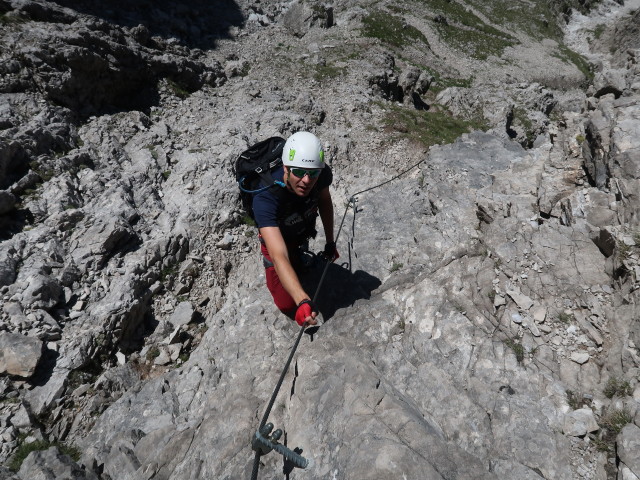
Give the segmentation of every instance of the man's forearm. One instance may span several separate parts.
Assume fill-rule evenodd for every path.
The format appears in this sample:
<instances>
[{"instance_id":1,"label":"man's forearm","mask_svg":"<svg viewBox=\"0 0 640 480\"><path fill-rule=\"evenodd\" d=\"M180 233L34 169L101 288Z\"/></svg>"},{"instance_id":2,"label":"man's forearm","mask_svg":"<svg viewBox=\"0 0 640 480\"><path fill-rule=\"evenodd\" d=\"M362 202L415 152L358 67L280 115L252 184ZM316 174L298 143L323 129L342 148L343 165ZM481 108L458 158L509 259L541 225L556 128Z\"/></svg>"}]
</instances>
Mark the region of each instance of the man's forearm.
<instances>
[{"instance_id":1,"label":"man's forearm","mask_svg":"<svg viewBox=\"0 0 640 480\"><path fill-rule=\"evenodd\" d=\"M287 292L293 299L297 306L302 301L311 298L304 290L288 258L280 258L278 259L274 259L274 267L282 285Z\"/></svg>"}]
</instances>

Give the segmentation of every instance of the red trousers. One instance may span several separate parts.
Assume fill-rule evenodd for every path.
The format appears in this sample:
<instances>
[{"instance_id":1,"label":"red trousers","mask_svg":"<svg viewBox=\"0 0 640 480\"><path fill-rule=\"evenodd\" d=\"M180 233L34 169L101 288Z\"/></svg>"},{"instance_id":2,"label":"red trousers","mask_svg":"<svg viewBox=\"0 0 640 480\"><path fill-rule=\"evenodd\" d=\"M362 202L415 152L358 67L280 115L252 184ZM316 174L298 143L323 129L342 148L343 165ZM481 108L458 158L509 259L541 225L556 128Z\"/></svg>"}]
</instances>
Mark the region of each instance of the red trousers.
<instances>
[{"instance_id":1,"label":"red trousers","mask_svg":"<svg viewBox=\"0 0 640 480\"><path fill-rule=\"evenodd\" d=\"M271 258L264 243L261 240L261 252L265 260L265 273L267 286L274 300L275 305L284 313L290 313L295 310L297 306L294 300L284 288L277 274Z\"/></svg>"}]
</instances>

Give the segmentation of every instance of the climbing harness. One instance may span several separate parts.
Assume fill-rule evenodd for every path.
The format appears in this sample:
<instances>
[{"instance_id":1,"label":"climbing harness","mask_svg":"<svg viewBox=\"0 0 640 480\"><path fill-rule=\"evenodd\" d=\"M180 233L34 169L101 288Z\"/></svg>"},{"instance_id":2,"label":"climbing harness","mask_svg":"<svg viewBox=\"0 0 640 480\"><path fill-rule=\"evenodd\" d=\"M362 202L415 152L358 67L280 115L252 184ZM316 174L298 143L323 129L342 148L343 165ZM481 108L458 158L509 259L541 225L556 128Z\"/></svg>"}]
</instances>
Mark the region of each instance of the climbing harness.
<instances>
[{"instance_id":1,"label":"climbing harness","mask_svg":"<svg viewBox=\"0 0 640 480\"><path fill-rule=\"evenodd\" d=\"M252 448L255 452L251 480L257 480L261 456L269 453L274 450L282 455L285 459L298 468L306 468L313 465L312 460L304 458L296 452L277 442L282 435L282 430L277 429L272 433L274 427L273 423L267 423L268 418L297 348L308 324L305 322L301 327L272 395L259 426L251 442ZM344 224L347 212L350 207L356 208L357 196L385 185L404 175L418 166L425 161L426 157L418 162L386 181L353 194L349 199L345 208L335 239L337 243ZM312 300L312 304L316 302L331 261L327 260Z\"/></svg>"}]
</instances>

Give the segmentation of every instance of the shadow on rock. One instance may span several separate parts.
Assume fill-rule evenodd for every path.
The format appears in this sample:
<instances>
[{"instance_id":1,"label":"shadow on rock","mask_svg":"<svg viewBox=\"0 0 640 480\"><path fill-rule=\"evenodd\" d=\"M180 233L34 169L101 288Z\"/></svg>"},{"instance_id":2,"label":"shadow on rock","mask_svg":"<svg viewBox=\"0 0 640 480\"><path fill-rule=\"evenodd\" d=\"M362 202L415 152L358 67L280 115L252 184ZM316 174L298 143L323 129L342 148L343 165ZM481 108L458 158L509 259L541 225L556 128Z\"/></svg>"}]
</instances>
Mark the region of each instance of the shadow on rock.
<instances>
[{"instance_id":1,"label":"shadow on rock","mask_svg":"<svg viewBox=\"0 0 640 480\"><path fill-rule=\"evenodd\" d=\"M46 385L50 378L51 378L59 356L59 353L48 348L44 348L41 358L32 377L30 379L31 386L42 386Z\"/></svg>"},{"instance_id":2,"label":"shadow on rock","mask_svg":"<svg viewBox=\"0 0 640 480\"><path fill-rule=\"evenodd\" d=\"M381 285L380 279L361 270L352 272L343 265L330 264L318 295L317 306L325 322L329 321L339 309L352 306L357 300L370 298L373 291ZM316 266L301 277L302 283L307 292L315 292L322 275L325 265L323 261L318 261Z\"/></svg>"},{"instance_id":3,"label":"shadow on rock","mask_svg":"<svg viewBox=\"0 0 640 480\"><path fill-rule=\"evenodd\" d=\"M244 19L238 6L233 0L186 0L179 2L164 0L155 1L147 0L125 0L111 1L107 3L82 0L55 0L57 4L85 14L91 15L120 26L133 28L142 25L147 29L150 35L176 39L186 47L207 49L215 47L216 41L230 37L230 29L234 26L242 26Z\"/></svg>"}]
</instances>

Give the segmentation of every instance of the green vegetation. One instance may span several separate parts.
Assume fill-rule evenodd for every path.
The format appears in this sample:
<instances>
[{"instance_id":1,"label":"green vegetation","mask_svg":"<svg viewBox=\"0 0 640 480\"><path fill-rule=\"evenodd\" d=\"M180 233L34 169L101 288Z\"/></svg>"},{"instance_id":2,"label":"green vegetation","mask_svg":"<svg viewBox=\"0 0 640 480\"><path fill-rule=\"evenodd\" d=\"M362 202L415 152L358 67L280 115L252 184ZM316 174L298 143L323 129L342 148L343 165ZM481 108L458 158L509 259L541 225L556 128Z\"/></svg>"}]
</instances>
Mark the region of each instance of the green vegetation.
<instances>
[{"instance_id":1,"label":"green vegetation","mask_svg":"<svg viewBox=\"0 0 640 480\"><path fill-rule=\"evenodd\" d=\"M625 409L613 409L605 415L601 422L601 426L605 428L616 435L621 431L624 426L632 422L632 418L629 411Z\"/></svg>"},{"instance_id":2,"label":"green vegetation","mask_svg":"<svg viewBox=\"0 0 640 480\"><path fill-rule=\"evenodd\" d=\"M146 360L148 361L152 361L160 355L160 351L158 347L154 346L147 351L146 356Z\"/></svg>"},{"instance_id":3,"label":"green vegetation","mask_svg":"<svg viewBox=\"0 0 640 480\"><path fill-rule=\"evenodd\" d=\"M403 267L403 264L401 263L394 262L391 267L389 271L391 273L395 272L399 270Z\"/></svg>"},{"instance_id":4,"label":"green vegetation","mask_svg":"<svg viewBox=\"0 0 640 480\"><path fill-rule=\"evenodd\" d=\"M249 214L246 213L242 215L241 222L245 225L253 227L256 226L256 222L255 221Z\"/></svg>"},{"instance_id":5,"label":"green vegetation","mask_svg":"<svg viewBox=\"0 0 640 480\"><path fill-rule=\"evenodd\" d=\"M611 377L608 381L603 391L603 392L607 398L612 398L615 396L619 397L623 397L632 395L632 391L631 386L629 382L625 380L621 380L615 377Z\"/></svg>"},{"instance_id":6,"label":"green vegetation","mask_svg":"<svg viewBox=\"0 0 640 480\"><path fill-rule=\"evenodd\" d=\"M77 448L58 442L49 442L45 440L39 440L29 443L24 443L24 435L19 440L19 446L9 461L8 466L10 470L17 472L25 459L32 452L46 450L51 447L55 446L64 454L70 456L76 463L80 457L80 452Z\"/></svg>"},{"instance_id":7,"label":"green vegetation","mask_svg":"<svg viewBox=\"0 0 640 480\"><path fill-rule=\"evenodd\" d=\"M24 23L28 20L27 19L19 15L12 14L8 14L7 12L0 14L0 25L9 25L13 24L15 25L19 24Z\"/></svg>"},{"instance_id":8,"label":"green vegetation","mask_svg":"<svg viewBox=\"0 0 640 480\"><path fill-rule=\"evenodd\" d=\"M532 145L536 137L536 132L534 124L529 117L526 110L517 106L513 111L513 121L514 125L518 125L523 128L527 144Z\"/></svg>"},{"instance_id":9,"label":"green vegetation","mask_svg":"<svg viewBox=\"0 0 640 480\"><path fill-rule=\"evenodd\" d=\"M402 18L380 10L372 11L368 16L363 18L363 35L366 37L376 38L389 45L400 48L414 45L418 42L423 44L429 46L428 40L419 30L412 26L405 23Z\"/></svg>"},{"instance_id":10,"label":"green vegetation","mask_svg":"<svg viewBox=\"0 0 640 480\"><path fill-rule=\"evenodd\" d=\"M516 38L486 23L471 10L467 8L462 4L454 1L442 0L422 0L428 4L429 11L436 12L435 27L442 40L454 48L466 52L479 59L485 59L490 55L500 56L506 47L516 45L518 42Z\"/></svg>"},{"instance_id":11,"label":"green vegetation","mask_svg":"<svg viewBox=\"0 0 640 480\"><path fill-rule=\"evenodd\" d=\"M628 259L631 253L631 247L624 242L619 240L616 243L616 248L619 258L622 260Z\"/></svg>"},{"instance_id":12,"label":"green vegetation","mask_svg":"<svg viewBox=\"0 0 640 480\"><path fill-rule=\"evenodd\" d=\"M160 277L159 279L161 283L163 283L170 277L174 275L177 271L177 267L176 265L173 265L169 266L163 267L160 273Z\"/></svg>"},{"instance_id":13,"label":"green vegetation","mask_svg":"<svg viewBox=\"0 0 640 480\"><path fill-rule=\"evenodd\" d=\"M561 43L559 46L559 53L554 55L561 60L566 63L572 63L584 74L588 81L593 80L594 76L593 68L589 62L581 55L568 48L568 47Z\"/></svg>"},{"instance_id":14,"label":"green vegetation","mask_svg":"<svg viewBox=\"0 0 640 480\"><path fill-rule=\"evenodd\" d=\"M249 62L245 62L239 70L238 73L238 75L242 77L246 77L251 69L251 65Z\"/></svg>"},{"instance_id":15,"label":"green vegetation","mask_svg":"<svg viewBox=\"0 0 640 480\"><path fill-rule=\"evenodd\" d=\"M580 409L582 406L582 399L580 394L572 391L573 390L567 390L566 392L568 405L574 410Z\"/></svg>"},{"instance_id":16,"label":"green vegetation","mask_svg":"<svg viewBox=\"0 0 640 480\"><path fill-rule=\"evenodd\" d=\"M633 419L630 413L627 409L611 409L600 421L601 430L598 437L592 438L598 450L611 453L614 451L615 444L617 436L625 425L631 423Z\"/></svg>"},{"instance_id":17,"label":"green vegetation","mask_svg":"<svg viewBox=\"0 0 640 480\"><path fill-rule=\"evenodd\" d=\"M45 182L51 179L55 175L55 171L51 168L47 168L42 166L38 161L34 160L35 161L30 162L29 166L34 172L38 174L42 181Z\"/></svg>"},{"instance_id":18,"label":"green vegetation","mask_svg":"<svg viewBox=\"0 0 640 480\"><path fill-rule=\"evenodd\" d=\"M159 156L158 152L156 151L154 146L150 144L148 145L146 145L145 148L149 151L151 155L154 160L158 160Z\"/></svg>"},{"instance_id":19,"label":"green vegetation","mask_svg":"<svg viewBox=\"0 0 640 480\"><path fill-rule=\"evenodd\" d=\"M171 173L171 171L170 170L166 170L162 172L162 177L166 180L168 179Z\"/></svg>"},{"instance_id":20,"label":"green vegetation","mask_svg":"<svg viewBox=\"0 0 640 480\"><path fill-rule=\"evenodd\" d=\"M176 96L182 99L186 98L191 94L185 87L181 85L177 82L171 79L167 79L167 85L170 91Z\"/></svg>"},{"instance_id":21,"label":"green vegetation","mask_svg":"<svg viewBox=\"0 0 640 480\"><path fill-rule=\"evenodd\" d=\"M594 37L596 40L600 38L606 29L606 25L604 24L600 24L596 26L596 27L593 31Z\"/></svg>"},{"instance_id":22,"label":"green vegetation","mask_svg":"<svg viewBox=\"0 0 640 480\"><path fill-rule=\"evenodd\" d=\"M319 82L336 78L345 74L348 68L344 67L340 67L333 65L329 64L327 65L316 65L315 68L314 79Z\"/></svg>"},{"instance_id":23,"label":"green vegetation","mask_svg":"<svg viewBox=\"0 0 640 480\"><path fill-rule=\"evenodd\" d=\"M559 322L567 324L572 322L575 319L573 315L565 312L559 312L556 317Z\"/></svg>"},{"instance_id":24,"label":"green vegetation","mask_svg":"<svg viewBox=\"0 0 640 480\"><path fill-rule=\"evenodd\" d=\"M474 130L483 130L487 128L486 124L481 120L467 120L455 118L447 112L424 111L406 108L395 104L380 104L386 111L383 121L385 129L388 133L396 134L422 144L426 147L436 144L446 144L451 143L461 135Z\"/></svg>"},{"instance_id":25,"label":"green vegetation","mask_svg":"<svg viewBox=\"0 0 640 480\"><path fill-rule=\"evenodd\" d=\"M523 346L518 340L508 339L503 342L514 352L518 363L523 363L525 351Z\"/></svg>"},{"instance_id":26,"label":"green vegetation","mask_svg":"<svg viewBox=\"0 0 640 480\"><path fill-rule=\"evenodd\" d=\"M558 40L564 36L558 20L558 12L553 10L550 2L546 0L536 0L524 3L520 2L509 2L505 0L498 0L491 2L484 2L480 0L468 0L472 6L495 24L500 25L508 25L512 31L523 31L533 38L539 39L550 38Z\"/></svg>"}]
</instances>

